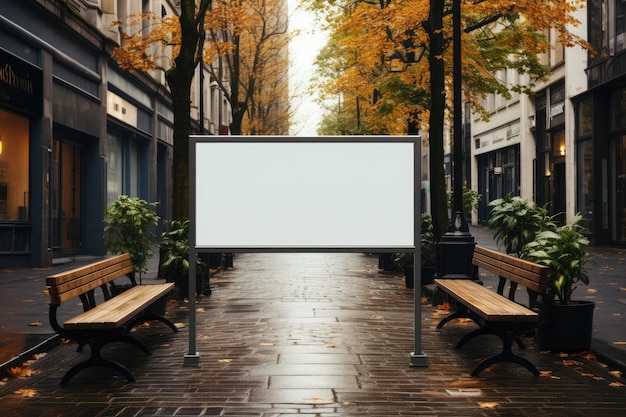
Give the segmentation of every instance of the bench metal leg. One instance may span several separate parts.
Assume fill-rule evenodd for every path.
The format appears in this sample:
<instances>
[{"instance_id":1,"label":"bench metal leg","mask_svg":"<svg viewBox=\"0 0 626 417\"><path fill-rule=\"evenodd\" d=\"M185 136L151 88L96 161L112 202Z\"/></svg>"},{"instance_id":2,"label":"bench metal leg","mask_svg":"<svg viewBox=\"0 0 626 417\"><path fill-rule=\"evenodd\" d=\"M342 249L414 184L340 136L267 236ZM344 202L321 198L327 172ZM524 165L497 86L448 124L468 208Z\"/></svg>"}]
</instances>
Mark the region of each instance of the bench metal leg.
<instances>
[{"instance_id":1,"label":"bench metal leg","mask_svg":"<svg viewBox=\"0 0 626 417\"><path fill-rule=\"evenodd\" d=\"M469 310L465 309L459 307L456 311L451 313L440 321L437 326L437 329L441 329L447 323L453 320L458 319L463 319L468 318L476 322L476 318Z\"/></svg>"},{"instance_id":2,"label":"bench metal leg","mask_svg":"<svg viewBox=\"0 0 626 417\"><path fill-rule=\"evenodd\" d=\"M102 357L100 351L103 345L100 340L94 340L93 342L89 343L91 350L90 358L74 366L66 373L62 379L61 384L65 385L79 372L88 368L95 367L104 367L116 371L126 377L129 382L134 382L135 380L130 371L125 366L118 362L106 359Z\"/></svg>"},{"instance_id":3,"label":"bench metal leg","mask_svg":"<svg viewBox=\"0 0 626 417\"><path fill-rule=\"evenodd\" d=\"M148 308L143 314L135 318L129 322L127 328L130 329L140 324L155 320L163 323L169 327L173 332L178 332L178 330L174 323L173 323L168 319L160 315L155 314Z\"/></svg>"},{"instance_id":4,"label":"bench metal leg","mask_svg":"<svg viewBox=\"0 0 626 417\"><path fill-rule=\"evenodd\" d=\"M455 347L457 349L461 349L467 342L475 337L482 335L496 335L502 339L499 332L491 329L485 328L479 328L467 334L459 341ZM525 345L519 336L514 336L513 339L520 349L525 349Z\"/></svg>"},{"instance_id":5,"label":"bench metal leg","mask_svg":"<svg viewBox=\"0 0 626 417\"><path fill-rule=\"evenodd\" d=\"M503 344L501 353L487 358L481 361L474 369L471 374L473 376L477 376L485 369L496 363L507 362L516 363L523 366L529 370L533 375L538 376L539 371L532 363L526 359L517 355L512 352L512 344L516 337L513 331L504 331L497 334L501 339Z\"/></svg>"}]
</instances>

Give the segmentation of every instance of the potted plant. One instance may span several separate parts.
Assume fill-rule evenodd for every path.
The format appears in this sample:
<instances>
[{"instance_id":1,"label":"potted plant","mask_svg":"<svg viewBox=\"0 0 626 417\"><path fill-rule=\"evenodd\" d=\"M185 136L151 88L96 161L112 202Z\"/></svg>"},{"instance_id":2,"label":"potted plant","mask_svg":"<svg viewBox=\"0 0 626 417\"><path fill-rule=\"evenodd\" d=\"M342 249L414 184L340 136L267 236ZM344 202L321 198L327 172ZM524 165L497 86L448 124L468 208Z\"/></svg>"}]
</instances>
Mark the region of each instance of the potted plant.
<instances>
[{"instance_id":1,"label":"potted plant","mask_svg":"<svg viewBox=\"0 0 626 417\"><path fill-rule=\"evenodd\" d=\"M481 199L482 195L475 191L474 190L463 187L462 192L462 200L463 212L469 219L476 208ZM452 208L453 204L453 192L449 191L447 194L448 202L448 208Z\"/></svg>"},{"instance_id":2,"label":"potted plant","mask_svg":"<svg viewBox=\"0 0 626 417\"><path fill-rule=\"evenodd\" d=\"M503 198L494 200L488 204L492 209L488 222L488 227L492 232L497 243L503 242L507 254L522 257L522 252L526 244L533 241L538 233L555 227L547 209L539 206L533 202L508 194Z\"/></svg>"},{"instance_id":3,"label":"potted plant","mask_svg":"<svg viewBox=\"0 0 626 417\"><path fill-rule=\"evenodd\" d=\"M537 331L539 345L541 349L564 351L578 351L590 349L591 342L594 302L586 300L572 300L572 294L579 284L589 285L589 276L586 269L593 261L593 257L587 250L590 243L587 237L583 233L584 227L580 225L582 217L579 213L573 219L571 223L558 227L553 230L546 230L537 234L535 241L528 243L524 249L524 258L550 267L547 297L542 310L543 320Z\"/></svg>"},{"instance_id":4,"label":"potted plant","mask_svg":"<svg viewBox=\"0 0 626 417\"><path fill-rule=\"evenodd\" d=\"M159 217L153 209L154 203L149 203L139 198L122 195L106 209L104 217L104 244L109 251L114 254L129 253L133 262L134 272L141 274L147 271L147 262L154 253L152 237L155 235L148 230L158 225Z\"/></svg>"},{"instance_id":5,"label":"potted plant","mask_svg":"<svg viewBox=\"0 0 626 417\"><path fill-rule=\"evenodd\" d=\"M165 277L167 282L174 282L179 290L179 294L183 299L189 296L188 274L189 270L189 258L188 254L189 246L189 220L175 220L172 221L170 230L162 233L162 240L160 246L160 269L159 274ZM206 263L198 257L196 259L196 292L199 294L210 295L211 291L208 277L209 273Z\"/></svg>"},{"instance_id":6,"label":"potted plant","mask_svg":"<svg viewBox=\"0 0 626 417\"><path fill-rule=\"evenodd\" d=\"M426 285L430 284L434 281L435 267L435 252L436 248L433 230L432 216L422 212L421 219L421 236L420 247L421 269L421 284ZM414 269L412 253L403 252L394 254L393 261L396 269L403 270L405 276L405 280L407 288L414 288L413 269Z\"/></svg>"}]
</instances>

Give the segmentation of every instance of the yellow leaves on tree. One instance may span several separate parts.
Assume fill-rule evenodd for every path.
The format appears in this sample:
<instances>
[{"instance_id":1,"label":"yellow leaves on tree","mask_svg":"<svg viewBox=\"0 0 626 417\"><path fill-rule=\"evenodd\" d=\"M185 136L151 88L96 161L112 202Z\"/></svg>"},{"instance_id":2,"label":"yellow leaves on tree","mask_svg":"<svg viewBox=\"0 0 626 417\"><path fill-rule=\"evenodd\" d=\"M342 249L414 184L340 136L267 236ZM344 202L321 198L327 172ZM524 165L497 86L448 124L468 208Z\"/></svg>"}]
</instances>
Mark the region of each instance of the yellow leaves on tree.
<instances>
[{"instance_id":1,"label":"yellow leaves on tree","mask_svg":"<svg viewBox=\"0 0 626 417\"><path fill-rule=\"evenodd\" d=\"M431 0L408 0L379 3L357 2L348 12L335 10L331 38L334 53L320 59L318 65L325 66L320 72L325 80L321 88L329 95L342 95L347 104L349 95L358 98L361 121L374 128L374 132L391 132L406 125L406 121L429 106L429 100L415 100L415 91L427 91L431 76L428 61L432 44L430 36L444 34L444 53L431 58L444 61L447 91L450 91L452 27L451 1L445 2L442 30L431 25ZM496 92L508 98L510 91L528 91L527 85L517 85L496 77L497 72L506 68L528 74L531 82L546 75L549 69L542 65L540 55L549 51L551 46L546 35L552 29L562 45L569 47L578 46L590 50L589 43L572 32L579 24L575 13L586 4L581 0L530 0L522 2L511 0L461 0L462 26L465 30L462 36L463 81L467 86L464 99L478 111L482 110L481 100L485 94ZM411 44L415 47L426 46L425 58L402 73L389 74L384 65L384 58L396 52L406 56ZM408 91L412 86L413 94L391 94L401 88ZM372 99L375 89L379 94L378 100Z\"/></svg>"}]
</instances>

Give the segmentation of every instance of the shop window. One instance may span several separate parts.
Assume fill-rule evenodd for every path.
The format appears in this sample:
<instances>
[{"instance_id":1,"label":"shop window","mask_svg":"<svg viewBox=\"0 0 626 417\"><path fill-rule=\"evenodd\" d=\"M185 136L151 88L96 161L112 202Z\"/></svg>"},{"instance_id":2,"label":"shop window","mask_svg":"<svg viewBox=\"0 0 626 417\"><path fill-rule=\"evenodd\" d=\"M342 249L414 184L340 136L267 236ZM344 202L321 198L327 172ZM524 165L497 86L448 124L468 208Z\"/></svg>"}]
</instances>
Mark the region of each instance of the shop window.
<instances>
[{"instance_id":1,"label":"shop window","mask_svg":"<svg viewBox=\"0 0 626 417\"><path fill-rule=\"evenodd\" d=\"M107 157L107 206L111 204L121 195L127 195L131 197L138 197L142 198L142 192L145 188L146 174L145 176L146 165L143 160L145 157L145 153L139 141L126 136L110 132L108 136Z\"/></svg>"},{"instance_id":2,"label":"shop window","mask_svg":"<svg viewBox=\"0 0 626 417\"><path fill-rule=\"evenodd\" d=\"M614 129L619 128L626 127L626 89L620 89L612 93L611 102L611 128Z\"/></svg>"},{"instance_id":3,"label":"shop window","mask_svg":"<svg viewBox=\"0 0 626 417\"><path fill-rule=\"evenodd\" d=\"M585 228L585 233L593 234L593 205L594 201L593 188L593 144L591 138L583 141L578 142L577 157L577 168L578 172L577 179L577 209L583 217L583 224Z\"/></svg>"},{"instance_id":4,"label":"shop window","mask_svg":"<svg viewBox=\"0 0 626 417\"><path fill-rule=\"evenodd\" d=\"M612 213L613 233L613 240L626 241L626 136L622 136L612 141L612 169L615 182L612 187L613 202L614 201Z\"/></svg>"},{"instance_id":5,"label":"shop window","mask_svg":"<svg viewBox=\"0 0 626 417\"><path fill-rule=\"evenodd\" d=\"M0 220L19 221L28 221L30 216L29 209L29 119L1 110L0 111Z\"/></svg>"}]
</instances>

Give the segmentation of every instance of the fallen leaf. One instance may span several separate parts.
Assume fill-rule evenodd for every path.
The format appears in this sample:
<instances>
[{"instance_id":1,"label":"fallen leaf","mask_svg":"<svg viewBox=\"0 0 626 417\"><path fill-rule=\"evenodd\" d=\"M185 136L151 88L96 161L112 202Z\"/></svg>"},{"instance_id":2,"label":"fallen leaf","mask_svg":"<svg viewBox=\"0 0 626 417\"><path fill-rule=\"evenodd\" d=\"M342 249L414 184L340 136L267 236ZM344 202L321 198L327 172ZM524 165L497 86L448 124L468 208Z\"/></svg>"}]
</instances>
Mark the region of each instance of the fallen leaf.
<instances>
[{"instance_id":1,"label":"fallen leaf","mask_svg":"<svg viewBox=\"0 0 626 417\"><path fill-rule=\"evenodd\" d=\"M49 290L47 289L45 290L43 290L42 293L47 296L49 295Z\"/></svg>"},{"instance_id":2,"label":"fallen leaf","mask_svg":"<svg viewBox=\"0 0 626 417\"><path fill-rule=\"evenodd\" d=\"M626 345L626 341L615 341L617 342L613 342L613 344L618 345Z\"/></svg>"},{"instance_id":3,"label":"fallen leaf","mask_svg":"<svg viewBox=\"0 0 626 417\"><path fill-rule=\"evenodd\" d=\"M186 327L185 326L185 324L184 323L176 322L178 323L174 323L175 327L179 329L182 328Z\"/></svg>"},{"instance_id":4,"label":"fallen leaf","mask_svg":"<svg viewBox=\"0 0 626 417\"><path fill-rule=\"evenodd\" d=\"M31 299L24 299L26 300L22 300L21 302L26 303L31 303L35 301Z\"/></svg>"},{"instance_id":5,"label":"fallen leaf","mask_svg":"<svg viewBox=\"0 0 626 417\"><path fill-rule=\"evenodd\" d=\"M162 347L170 347L170 344L169 343L165 343L163 344L159 345Z\"/></svg>"},{"instance_id":6,"label":"fallen leaf","mask_svg":"<svg viewBox=\"0 0 626 417\"><path fill-rule=\"evenodd\" d=\"M495 402L478 402L479 407L482 408L487 408L491 409L496 408L499 406L499 403Z\"/></svg>"},{"instance_id":7,"label":"fallen leaf","mask_svg":"<svg viewBox=\"0 0 626 417\"><path fill-rule=\"evenodd\" d=\"M597 291L597 290L592 288L588 288L587 291L589 293L596 293Z\"/></svg>"},{"instance_id":8,"label":"fallen leaf","mask_svg":"<svg viewBox=\"0 0 626 417\"><path fill-rule=\"evenodd\" d=\"M229 358L228 358L226 359L218 359L218 362L221 363L230 363L234 360Z\"/></svg>"},{"instance_id":9,"label":"fallen leaf","mask_svg":"<svg viewBox=\"0 0 626 417\"><path fill-rule=\"evenodd\" d=\"M622 291L626 291L626 287L620 287L619 289Z\"/></svg>"},{"instance_id":10,"label":"fallen leaf","mask_svg":"<svg viewBox=\"0 0 626 417\"><path fill-rule=\"evenodd\" d=\"M571 359L567 360L565 360L563 361L563 365L568 366L582 366L582 363L578 361Z\"/></svg>"},{"instance_id":11,"label":"fallen leaf","mask_svg":"<svg viewBox=\"0 0 626 417\"><path fill-rule=\"evenodd\" d=\"M48 354L45 352L40 352L42 353L37 353L33 354L33 358L34 360L38 360L46 356Z\"/></svg>"},{"instance_id":12,"label":"fallen leaf","mask_svg":"<svg viewBox=\"0 0 626 417\"><path fill-rule=\"evenodd\" d=\"M201 307L200 307L196 309L196 312L201 312L199 313L204 312L205 312L205 309Z\"/></svg>"},{"instance_id":13,"label":"fallen leaf","mask_svg":"<svg viewBox=\"0 0 626 417\"><path fill-rule=\"evenodd\" d=\"M609 371L609 375L610 374L617 377L621 377L622 373L621 371L617 370L612 370L614 371Z\"/></svg>"},{"instance_id":14,"label":"fallen leaf","mask_svg":"<svg viewBox=\"0 0 626 417\"><path fill-rule=\"evenodd\" d=\"M621 315L621 313L613 313L612 315L615 317L620 317Z\"/></svg>"},{"instance_id":15,"label":"fallen leaf","mask_svg":"<svg viewBox=\"0 0 626 417\"><path fill-rule=\"evenodd\" d=\"M305 403L312 404L325 403L332 402L332 400L320 398L318 397L311 397L313 398L305 399Z\"/></svg>"},{"instance_id":16,"label":"fallen leaf","mask_svg":"<svg viewBox=\"0 0 626 417\"><path fill-rule=\"evenodd\" d=\"M34 327L38 327L42 326L42 322L32 322L28 324L30 325L28 326Z\"/></svg>"},{"instance_id":17,"label":"fallen leaf","mask_svg":"<svg viewBox=\"0 0 626 417\"><path fill-rule=\"evenodd\" d=\"M15 394L25 397L33 397L37 395L38 394L37 390L31 389L23 389L15 391Z\"/></svg>"},{"instance_id":18,"label":"fallen leaf","mask_svg":"<svg viewBox=\"0 0 626 417\"><path fill-rule=\"evenodd\" d=\"M609 384L609 386L614 387L624 387L625 385L623 383L619 382L613 382Z\"/></svg>"},{"instance_id":19,"label":"fallen leaf","mask_svg":"<svg viewBox=\"0 0 626 417\"><path fill-rule=\"evenodd\" d=\"M274 343L267 342L263 342L259 345L264 346L274 346Z\"/></svg>"}]
</instances>

